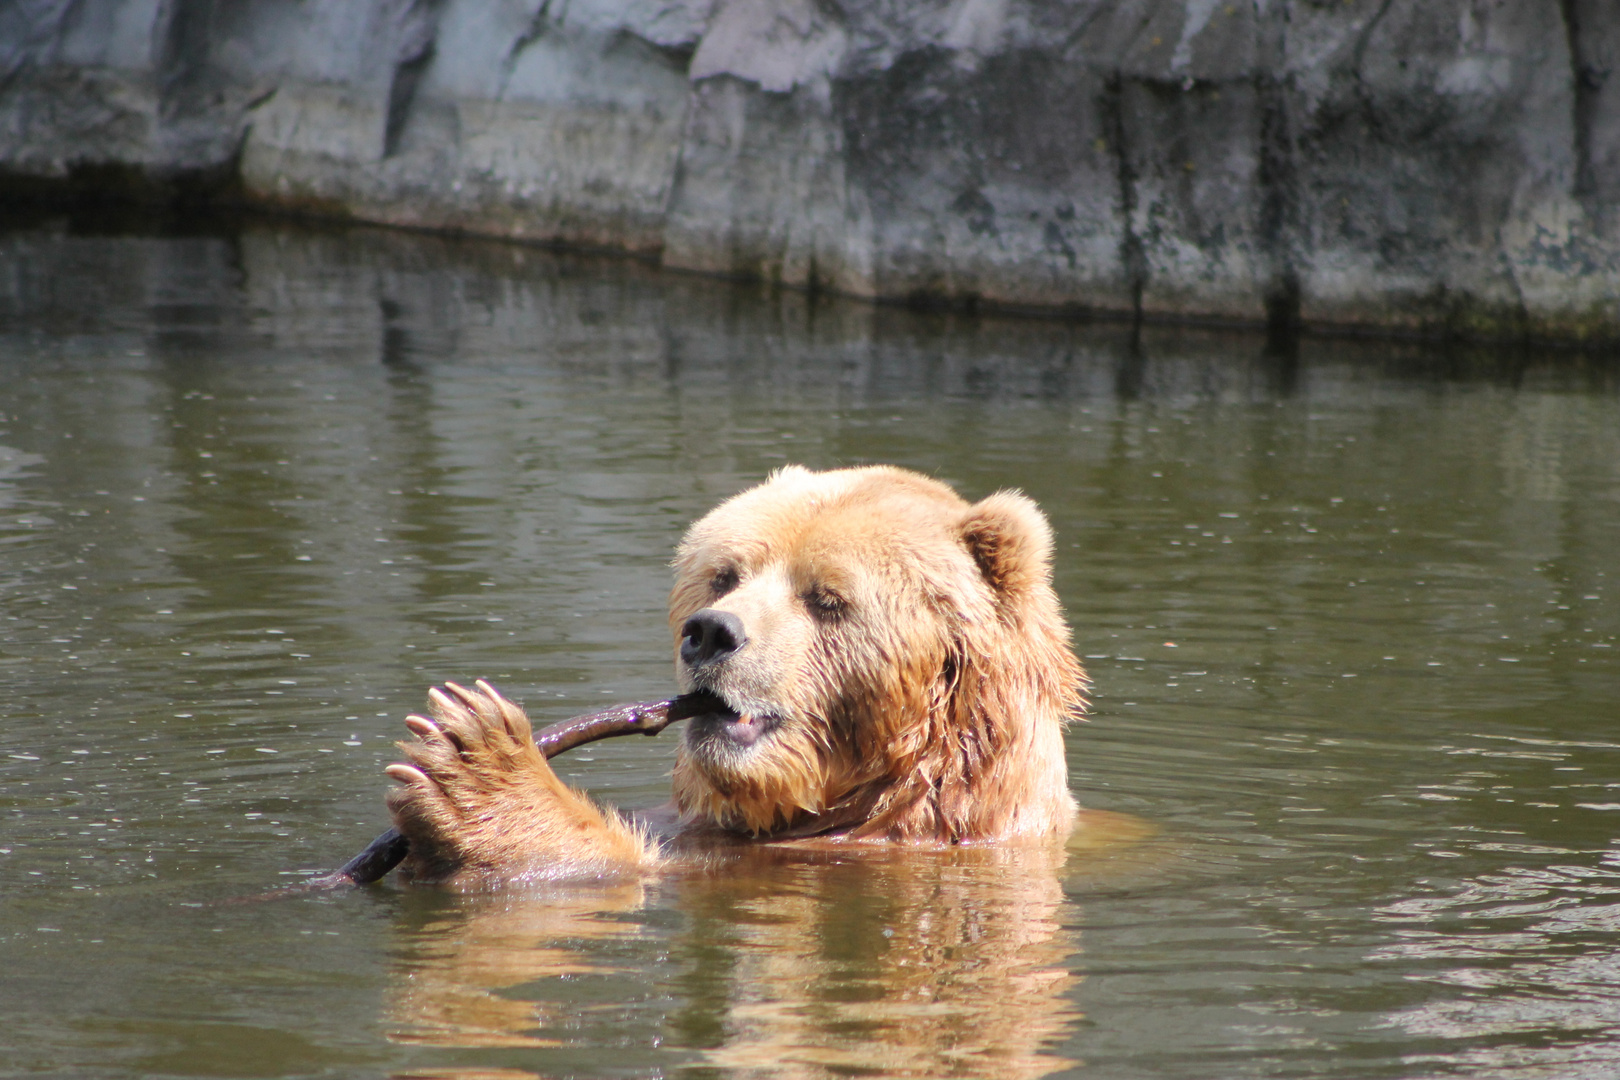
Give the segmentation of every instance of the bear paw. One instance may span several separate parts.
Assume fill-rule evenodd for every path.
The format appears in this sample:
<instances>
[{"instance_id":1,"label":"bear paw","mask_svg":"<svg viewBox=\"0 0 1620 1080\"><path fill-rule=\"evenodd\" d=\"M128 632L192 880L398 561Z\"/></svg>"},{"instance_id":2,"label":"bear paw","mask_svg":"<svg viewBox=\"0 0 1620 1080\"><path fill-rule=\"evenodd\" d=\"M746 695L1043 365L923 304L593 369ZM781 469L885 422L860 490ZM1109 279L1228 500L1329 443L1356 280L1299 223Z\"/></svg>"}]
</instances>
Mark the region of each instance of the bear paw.
<instances>
[{"instance_id":1,"label":"bear paw","mask_svg":"<svg viewBox=\"0 0 1620 1080\"><path fill-rule=\"evenodd\" d=\"M433 882L612 875L649 868L657 861L647 840L618 817L562 783L534 744L530 724L523 711L481 680L471 690L452 683L429 691L431 718L414 715L405 720L415 739L398 744L410 762L388 766L386 772L402 785L388 794L388 805L398 830L410 841L410 853L401 871L413 880Z\"/></svg>"}]
</instances>

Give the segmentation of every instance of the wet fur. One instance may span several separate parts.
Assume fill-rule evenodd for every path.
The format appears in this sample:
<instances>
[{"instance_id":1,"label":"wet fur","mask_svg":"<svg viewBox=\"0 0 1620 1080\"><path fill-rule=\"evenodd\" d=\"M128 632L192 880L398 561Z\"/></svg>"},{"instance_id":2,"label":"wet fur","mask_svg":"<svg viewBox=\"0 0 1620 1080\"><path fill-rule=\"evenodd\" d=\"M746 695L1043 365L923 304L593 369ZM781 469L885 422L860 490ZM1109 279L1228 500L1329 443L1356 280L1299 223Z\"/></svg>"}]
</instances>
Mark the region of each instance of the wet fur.
<instances>
[{"instance_id":1,"label":"wet fur","mask_svg":"<svg viewBox=\"0 0 1620 1080\"><path fill-rule=\"evenodd\" d=\"M817 473L791 466L722 504L692 527L677 552L669 612L682 691L711 690L765 734L745 746L694 720L684 734L673 777L676 848L726 836L771 840L816 836L941 843L1063 836L1071 826L1076 808L1067 786L1061 727L1082 709L1085 681L1050 583L1051 535L1043 514L1022 494L1002 491L970 506L943 484L903 469L874 467ZM644 874L663 865L659 848L617 815L562 785L534 747L522 712L481 683L478 690L435 691L433 719L410 718L417 740L402 745L411 762L388 770L402 785L389 797L397 827L412 840L407 874L428 881ZM705 609L726 612L747 628L747 644L721 662L692 671L680 658L679 643L688 618Z\"/></svg>"}]
</instances>

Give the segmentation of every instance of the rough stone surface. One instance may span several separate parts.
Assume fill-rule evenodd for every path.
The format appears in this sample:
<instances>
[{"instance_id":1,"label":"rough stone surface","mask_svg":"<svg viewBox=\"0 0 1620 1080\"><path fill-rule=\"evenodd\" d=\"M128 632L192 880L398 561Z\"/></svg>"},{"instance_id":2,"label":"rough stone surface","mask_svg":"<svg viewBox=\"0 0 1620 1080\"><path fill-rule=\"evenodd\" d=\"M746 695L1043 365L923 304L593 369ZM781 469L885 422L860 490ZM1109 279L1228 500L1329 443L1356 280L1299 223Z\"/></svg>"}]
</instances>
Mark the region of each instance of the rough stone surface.
<instances>
[{"instance_id":1,"label":"rough stone surface","mask_svg":"<svg viewBox=\"0 0 1620 1080\"><path fill-rule=\"evenodd\" d=\"M158 193L189 182L268 204L383 222L632 251L678 266L866 296L1184 317L1575 339L1620 338L1620 78L1620 7L1607 0L511 0L13 0L0 6L0 167L14 186L100 188L116 182Z\"/></svg>"}]
</instances>

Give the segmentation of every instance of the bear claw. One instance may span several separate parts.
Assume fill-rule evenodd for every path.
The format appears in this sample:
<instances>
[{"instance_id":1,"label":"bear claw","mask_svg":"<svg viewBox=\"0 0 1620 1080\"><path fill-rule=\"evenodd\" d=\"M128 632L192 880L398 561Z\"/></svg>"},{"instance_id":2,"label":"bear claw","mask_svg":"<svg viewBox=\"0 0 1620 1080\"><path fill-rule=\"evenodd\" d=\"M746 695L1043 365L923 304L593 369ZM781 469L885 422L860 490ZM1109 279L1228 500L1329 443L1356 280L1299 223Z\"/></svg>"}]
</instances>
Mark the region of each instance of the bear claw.
<instances>
[{"instance_id":1,"label":"bear claw","mask_svg":"<svg viewBox=\"0 0 1620 1080\"><path fill-rule=\"evenodd\" d=\"M400 763L396 763L386 767L384 771L391 778L403 784L427 783L431 782L425 773L413 766Z\"/></svg>"},{"instance_id":2,"label":"bear claw","mask_svg":"<svg viewBox=\"0 0 1620 1080\"><path fill-rule=\"evenodd\" d=\"M437 737L443 737L443 733L437 724L427 718L414 714L406 717L404 722L406 727L419 738L427 740Z\"/></svg>"}]
</instances>

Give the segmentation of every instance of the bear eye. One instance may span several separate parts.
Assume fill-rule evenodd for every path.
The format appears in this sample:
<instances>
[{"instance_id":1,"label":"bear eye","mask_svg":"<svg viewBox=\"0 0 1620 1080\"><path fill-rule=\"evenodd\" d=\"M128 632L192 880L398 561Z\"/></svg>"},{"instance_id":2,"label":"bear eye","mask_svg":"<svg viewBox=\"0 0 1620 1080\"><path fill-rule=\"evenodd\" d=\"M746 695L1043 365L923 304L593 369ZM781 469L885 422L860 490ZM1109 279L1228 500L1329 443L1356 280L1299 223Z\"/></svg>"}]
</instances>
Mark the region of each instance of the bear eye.
<instances>
[{"instance_id":1,"label":"bear eye","mask_svg":"<svg viewBox=\"0 0 1620 1080\"><path fill-rule=\"evenodd\" d=\"M739 575L735 568L727 567L715 572L710 581L710 588L715 597L720 597L726 595L737 587L739 580Z\"/></svg>"},{"instance_id":2,"label":"bear eye","mask_svg":"<svg viewBox=\"0 0 1620 1080\"><path fill-rule=\"evenodd\" d=\"M813 614L823 618L835 618L844 614L847 609L846 601L836 593L824 586L814 586L804 594L804 601Z\"/></svg>"}]
</instances>

